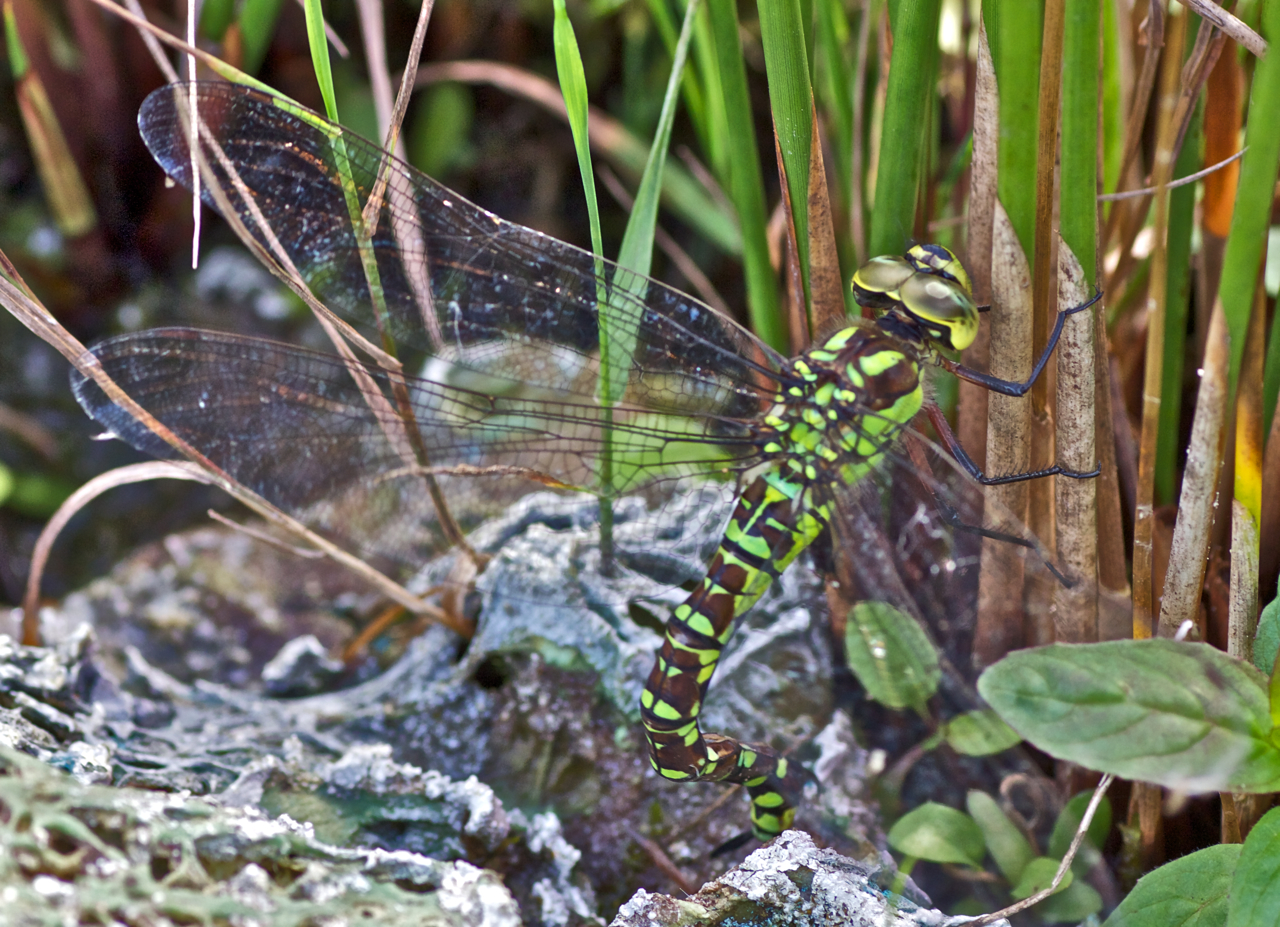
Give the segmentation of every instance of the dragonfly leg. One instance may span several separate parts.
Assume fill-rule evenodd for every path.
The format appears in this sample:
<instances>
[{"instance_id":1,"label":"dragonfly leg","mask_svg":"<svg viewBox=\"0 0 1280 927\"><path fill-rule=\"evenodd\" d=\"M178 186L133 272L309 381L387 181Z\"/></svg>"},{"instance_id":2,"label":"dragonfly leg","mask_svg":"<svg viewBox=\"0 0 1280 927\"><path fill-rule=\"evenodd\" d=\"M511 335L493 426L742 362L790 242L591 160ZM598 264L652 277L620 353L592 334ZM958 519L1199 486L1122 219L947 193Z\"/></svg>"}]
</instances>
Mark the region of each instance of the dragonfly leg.
<instances>
[{"instance_id":1,"label":"dragonfly leg","mask_svg":"<svg viewBox=\"0 0 1280 927\"><path fill-rule=\"evenodd\" d=\"M981 470L964 449L948 423L945 416L936 404L929 402L926 406L926 410L935 429L954 458L969 475L983 485L998 485L1042 478L1055 475L1059 475L1076 479L1091 479L1101 474L1100 462L1093 470L1086 472L1071 470L1056 464L1039 470L993 476L988 476Z\"/></svg>"},{"instance_id":2,"label":"dragonfly leg","mask_svg":"<svg viewBox=\"0 0 1280 927\"><path fill-rule=\"evenodd\" d=\"M1092 307L1102 297L1102 291L1098 290L1092 298L1083 304L1059 311L1056 317L1055 324L1047 343L1028 378L1022 382L1003 379L973 369L945 358L940 359L940 365L958 377L1004 395L1019 397L1028 392L1046 365L1055 348L1061 334L1065 321L1068 316Z\"/></svg>"},{"instance_id":3,"label":"dragonfly leg","mask_svg":"<svg viewBox=\"0 0 1280 927\"><path fill-rule=\"evenodd\" d=\"M990 539L1014 544L1036 552L1050 573L1067 588L1073 587L1075 583L1058 569L1033 540L964 521L957 510L937 493L933 492L934 500L943 519L952 529ZM958 461L976 479L988 485L1034 478L1056 472L1065 475L1083 478L1098 476L1097 472L1083 474L1052 468L1048 471L1015 475L1014 479L986 478L963 450L940 410L934 403L928 403L928 411L937 429ZM929 472L929 466L923 455L920 442L909 434L906 446L916 468L923 473Z\"/></svg>"}]
</instances>

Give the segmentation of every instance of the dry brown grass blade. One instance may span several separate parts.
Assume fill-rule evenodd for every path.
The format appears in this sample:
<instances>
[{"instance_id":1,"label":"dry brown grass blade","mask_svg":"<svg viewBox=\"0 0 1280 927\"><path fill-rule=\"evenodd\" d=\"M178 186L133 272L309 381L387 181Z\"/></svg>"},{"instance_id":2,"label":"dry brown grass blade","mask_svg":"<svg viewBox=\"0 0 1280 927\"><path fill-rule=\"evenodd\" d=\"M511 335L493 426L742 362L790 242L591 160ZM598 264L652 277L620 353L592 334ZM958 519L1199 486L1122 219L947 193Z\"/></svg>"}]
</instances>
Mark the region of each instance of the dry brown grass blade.
<instances>
[{"instance_id":1,"label":"dry brown grass blade","mask_svg":"<svg viewBox=\"0 0 1280 927\"><path fill-rule=\"evenodd\" d=\"M1125 142L1119 175L1121 185L1131 175L1141 140L1151 95L1154 88L1164 40L1164 10L1160 0L1156 0L1148 6L1149 11L1145 26L1146 45L1139 75L1135 83L1125 127ZM1110 252L1122 221L1128 214L1128 210L1118 206L1112 208L1105 230L1102 235L1099 253L1104 255ZM1112 285L1109 279L1105 288L1111 289Z\"/></svg>"},{"instance_id":2,"label":"dry brown grass blade","mask_svg":"<svg viewBox=\"0 0 1280 927\"><path fill-rule=\"evenodd\" d=\"M1167 276L1167 239L1169 200L1167 185L1171 177L1176 155L1173 151L1177 133L1176 112L1186 17L1171 18L1162 65L1153 178L1156 186L1154 224L1155 239L1147 297L1147 332L1143 387L1142 424L1139 450L1134 527L1133 575L1133 625L1135 638L1151 637L1156 595L1152 570L1152 537L1154 526L1154 474L1161 399Z\"/></svg>"},{"instance_id":3,"label":"dry brown grass blade","mask_svg":"<svg viewBox=\"0 0 1280 927\"><path fill-rule=\"evenodd\" d=\"M1054 636L1057 641L1080 643L1098 640L1097 563L1097 483L1093 479L1055 478L1056 525L1056 551L1059 564L1077 583L1070 588L1060 584L1054 591ZM1065 326L1057 348L1057 460L1065 467L1085 473L1097 463L1095 395L1096 391L1093 342L1097 313L1088 309L1071 318L1071 325ZM1080 305L1092 295L1083 271L1067 243L1058 240L1058 305L1067 306Z\"/></svg>"},{"instance_id":4,"label":"dry brown grass blade","mask_svg":"<svg viewBox=\"0 0 1280 927\"><path fill-rule=\"evenodd\" d=\"M1211 317L1187 455L1169 561L1161 602L1158 632L1161 637L1171 637L1183 622L1196 618L1203 585L1210 531L1213 523L1215 493L1222 461L1227 403L1227 382L1229 354L1225 316L1219 299L1215 304Z\"/></svg>"},{"instance_id":5,"label":"dry brown grass blade","mask_svg":"<svg viewBox=\"0 0 1280 927\"><path fill-rule=\"evenodd\" d=\"M966 266L970 274L976 302L987 305L991 300L992 229L996 196L999 99L994 70L984 24L980 21L975 80L975 96L973 126L973 154L970 174ZM989 391L977 384L960 379L956 434L961 444L979 467L985 469ZM963 362L974 370L988 370L990 351L990 326L985 322L979 326L977 338L963 355Z\"/></svg>"},{"instance_id":6,"label":"dry brown grass blade","mask_svg":"<svg viewBox=\"0 0 1280 927\"><path fill-rule=\"evenodd\" d=\"M1262 481L1262 508L1259 532L1260 539L1259 594L1261 602L1270 602L1276 595L1277 577L1280 572L1280 405L1273 416L1263 458Z\"/></svg>"},{"instance_id":7,"label":"dry brown grass blade","mask_svg":"<svg viewBox=\"0 0 1280 927\"><path fill-rule=\"evenodd\" d=\"M218 481L208 472L193 464L184 462L149 461L118 468L96 476L73 492L58 508L40 533L33 550L23 604L22 643L27 646L39 646L43 644L39 629L38 609L40 588L44 570L54 543L67 524L83 507L103 493L118 486L159 479L177 479L201 482L211 485L218 485Z\"/></svg>"},{"instance_id":8,"label":"dry brown grass blade","mask_svg":"<svg viewBox=\"0 0 1280 927\"><path fill-rule=\"evenodd\" d=\"M776 160L781 187L782 226L786 244L783 254L786 266L783 275L785 282L784 303L786 307L790 343L794 349L799 350L808 346L814 334L806 308L802 274L799 261L793 210L791 204L785 167L775 126L774 136Z\"/></svg>"},{"instance_id":9,"label":"dry brown grass blade","mask_svg":"<svg viewBox=\"0 0 1280 927\"><path fill-rule=\"evenodd\" d=\"M809 277L813 332L815 336L834 330L846 319L846 310L828 188L819 132L820 120L811 98L811 153L808 186L808 205Z\"/></svg>"},{"instance_id":10,"label":"dry brown grass blade","mask_svg":"<svg viewBox=\"0 0 1280 927\"><path fill-rule=\"evenodd\" d=\"M992 263L991 375L1016 382L1026 379L1032 368L1031 323L1031 284L1029 263L1003 206L997 199L994 212ZM992 664L1025 642L1023 598L1024 562L1016 545L987 541L982 546L978 615L974 644L975 666L981 668ZM1016 398L993 393L990 397L986 461L988 474L1024 473L1029 469L1031 410L1029 397ZM1025 522L1029 496L1026 482L988 487L987 494L1018 519Z\"/></svg>"},{"instance_id":11,"label":"dry brown grass blade","mask_svg":"<svg viewBox=\"0 0 1280 927\"><path fill-rule=\"evenodd\" d=\"M1195 105L1224 45L1225 37L1206 22L1201 22L1195 45L1182 67L1180 79L1180 90L1172 119L1176 129L1175 140L1171 143L1172 163L1176 162L1184 137L1194 113ZM1124 195L1116 194L1113 199L1126 202L1127 206L1114 207L1107 227L1108 241L1117 241L1118 261L1107 281L1108 289L1121 291L1140 262L1133 250L1134 241L1144 227L1150 201L1144 194ZM1185 19L1177 16L1177 21L1185 39ZM1132 172L1121 176L1133 178ZM1153 185L1150 196L1156 193Z\"/></svg>"},{"instance_id":12,"label":"dry brown grass blade","mask_svg":"<svg viewBox=\"0 0 1280 927\"><path fill-rule=\"evenodd\" d=\"M1234 482L1231 527L1230 562L1230 595L1228 611L1229 653L1247 661L1252 661L1252 645L1259 617L1259 532L1262 504L1263 429L1262 422L1267 300L1262 273L1259 272L1237 385L1234 444Z\"/></svg>"}]
</instances>

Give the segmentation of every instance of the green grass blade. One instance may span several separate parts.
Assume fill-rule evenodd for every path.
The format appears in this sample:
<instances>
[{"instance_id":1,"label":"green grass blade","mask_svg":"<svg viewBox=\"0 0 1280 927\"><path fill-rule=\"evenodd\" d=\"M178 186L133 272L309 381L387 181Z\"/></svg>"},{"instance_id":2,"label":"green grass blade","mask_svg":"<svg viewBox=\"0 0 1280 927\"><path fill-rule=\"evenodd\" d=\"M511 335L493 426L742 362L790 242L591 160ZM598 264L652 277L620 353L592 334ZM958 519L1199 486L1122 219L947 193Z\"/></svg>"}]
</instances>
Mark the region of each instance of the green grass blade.
<instances>
[{"instance_id":1,"label":"green grass blade","mask_svg":"<svg viewBox=\"0 0 1280 927\"><path fill-rule=\"evenodd\" d=\"M697 6L696 0L690 4L675 53L671 75L649 155L619 252L618 265L646 277L650 270L661 184L673 122ZM629 348L624 358L631 356Z\"/></svg>"},{"instance_id":2,"label":"green grass blade","mask_svg":"<svg viewBox=\"0 0 1280 927\"><path fill-rule=\"evenodd\" d=\"M1171 190L1166 249L1167 258L1166 315L1160 413L1155 466L1156 501L1161 504L1176 502L1177 470L1182 453L1179 430L1187 319L1190 304L1192 239L1195 222L1196 183ZM1199 108L1190 124L1174 170L1174 177L1184 177L1199 170L1202 165L1202 131L1203 111Z\"/></svg>"},{"instance_id":3,"label":"green grass blade","mask_svg":"<svg viewBox=\"0 0 1280 927\"><path fill-rule=\"evenodd\" d=\"M816 86L825 112L829 115L831 131L828 137L836 164L832 165L838 184L841 212L848 213L850 199L850 184L852 125L852 94L853 78L851 66L843 50L849 48L852 42L851 30L843 6L836 0L816 0L817 36L815 55Z\"/></svg>"},{"instance_id":4,"label":"green grass blade","mask_svg":"<svg viewBox=\"0 0 1280 927\"><path fill-rule=\"evenodd\" d=\"M762 0L758 7L774 126L786 176L795 230L797 252L808 315L812 312L809 277L808 194L811 152L812 120L812 92L810 83L809 60L805 41L806 27L799 0Z\"/></svg>"},{"instance_id":5,"label":"green grass blade","mask_svg":"<svg viewBox=\"0 0 1280 927\"><path fill-rule=\"evenodd\" d=\"M567 14L565 0L555 0L553 37L558 76L565 103L584 189L589 218L593 252L598 256L603 256L603 245L588 134L588 97L584 70L575 33Z\"/></svg>"},{"instance_id":6,"label":"green grass blade","mask_svg":"<svg viewBox=\"0 0 1280 927\"><path fill-rule=\"evenodd\" d=\"M739 218L742 240L742 255L747 287L748 312L752 327L760 338L778 350L785 351L787 347L785 325L779 311L776 276L769 257L767 237L767 216L762 172L755 143L755 132L734 0L708 0L708 7L718 63L727 125L728 189Z\"/></svg>"},{"instance_id":7,"label":"green grass blade","mask_svg":"<svg viewBox=\"0 0 1280 927\"><path fill-rule=\"evenodd\" d=\"M870 226L869 254L875 255L903 253L914 224L919 167L925 147L924 130L931 123L930 106L938 58L937 37L940 9L940 0L900 0L894 20L894 40L878 161L875 196ZM1034 133L1031 151L1034 160Z\"/></svg>"},{"instance_id":8,"label":"green grass blade","mask_svg":"<svg viewBox=\"0 0 1280 927\"><path fill-rule=\"evenodd\" d=\"M696 71L700 75L705 107L705 131L700 133L706 154L713 174L723 186L728 186L729 171L728 158L729 131L719 64L708 11L706 5L700 5L695 19L692 49ZM691 79L686 76L686 84Z\"/></svg>"},{"instance_id":9,"label":"green grass blade","mask_svg":"<svg viewBox=\"0 0 1280 927\"><path fill-rule=\"evenodd\" d=\"M1040 4L1017 0L992 0L991 5L999 7L999 42L992 46L993 58L999 89L998 194L1025 253L1030 256L1035 253L1036 172L1040 51L1043 29L1043 12Z\"/></svg>"},{"instance_id":10,"label":"green grass blade","mask_svg":"<svg viewBox=\"0 0 1280 927\"><path fill-rule=\"evenodd\" d=\"M1242 158L1233 216L1224 255L1219 291L1230 336L1229 389L1234 392L1244 348L1259 270L1266 245L1270 211L1280 158L1280 121L1275 118L1280 111L1280 54L1275 53L1276 42L1280 42L1280 3L1272 2L1262 8L1261 34L1270 44L1272 52L1257 62L1251 87L1244 141L1247 150Z\"/></svg>"},{"instance_id":11,"label":"green grass blade","mask_svg":"<svg viewBox=\"0 0 1280 927\"><path fill-rule=\"evenodd\" d=\"M1122 108L1120 61L1118 29L1114 4L1102 3L1103 42L1102 47L1102 148L1103 192L1114 192L1117 186L1123 153L1125 115Z\"/></svg>"},{"instance_id":12,"label":"green grass blade","mask_svg":"<svg viewBox=\"0 0 1280 927\"><path fill-rule=\"evenodd\" d=\"M282 8L284 0L245 0L238 17L243 43L242 68L251 73L256 72L264 60Z\"/></svg>"},{"instance_id":13,"label":"green grass blade","mask_svg":"<svg viewBox=\"0 0 1280 927\"><path fill-rule=\"evenodd\" d=\"M328 118L335 123L339 121L337 111L332 70L329 55L327 39L325 34L323 13L320 0L304 0L304 8L307 26L308 42L315 71Z\"/></svg>"},{"instance_id":14,"label":"green grass blade","mask_svg":"<svg viewBox=\"0 0 1280 927\"><path fill-rule=\"evenodd\" d=\"M1063 50L1063 81L1061 103L1061 134L1063 141L1060 157L1060 234L1079 262L1087 281L1096 281L1097 189L1099 5L1091 0L1068 0L1065 11Z\"/></svg>"}]
</instances>

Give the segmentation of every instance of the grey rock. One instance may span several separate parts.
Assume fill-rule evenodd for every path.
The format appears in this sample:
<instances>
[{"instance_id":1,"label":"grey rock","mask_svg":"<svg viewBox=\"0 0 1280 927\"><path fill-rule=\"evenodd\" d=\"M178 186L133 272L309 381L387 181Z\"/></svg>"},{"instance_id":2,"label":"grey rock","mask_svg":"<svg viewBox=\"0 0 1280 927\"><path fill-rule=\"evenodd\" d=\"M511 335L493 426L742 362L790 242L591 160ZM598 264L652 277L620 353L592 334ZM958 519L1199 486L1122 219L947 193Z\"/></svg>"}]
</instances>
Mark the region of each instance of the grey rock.
<instances>
[{"instance_id":1,"label":"grey rock","mask_svg":"<svg viewBox=\"0 0 1280 927\"><path fill-rule=\"evenodd\" d=\"M330 658L324 645L311 633L289 640L263 668L261 677L265 692L272 697L289 698L315 694L328 688L344 673L345 667L341 662Z\"/></svg>"},{"instance_id":2,"label":"grey rock","mask_svg":"<svg viewBox=\"0 0 1280 927\"><path fill-rule=\"evenodd\" d=\"M809 835L793 829L752 854L742 863L688 898L678 899L641 890L622 906L610 927L682 927L693 924L767 925L777 927L960 927L970 918L950 917L886 890L881 884L892 878L892 870L887 871L848 859L831 850L817 848ZM996 927L1008 927L1008 921L999 920Z\"/></svg>"}]
</instances>

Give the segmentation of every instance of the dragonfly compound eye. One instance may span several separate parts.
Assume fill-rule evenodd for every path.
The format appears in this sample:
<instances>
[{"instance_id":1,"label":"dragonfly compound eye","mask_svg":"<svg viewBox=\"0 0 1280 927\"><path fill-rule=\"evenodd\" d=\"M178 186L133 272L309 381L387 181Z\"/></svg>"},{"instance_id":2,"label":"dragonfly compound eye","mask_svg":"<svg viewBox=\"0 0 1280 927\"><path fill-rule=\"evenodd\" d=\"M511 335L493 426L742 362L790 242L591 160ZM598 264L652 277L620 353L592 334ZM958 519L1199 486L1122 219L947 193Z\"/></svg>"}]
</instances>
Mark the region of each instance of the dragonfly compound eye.
<instances>
[{"instance_id":1,"label":"dragonfly compound eye","mask_svg":"<svg viewBox=\"0 0 1280 927\"><path fill-rule=\"evenodd\" d=\"M944 347L956 350L966 349L975 339L978 326L978 311L970 292L957 281L933 274L915 273L900 287L899 294L900 305L929 332L930 336Z\"/></svg>"},{"instance_id":2,"label":"dragonfly compound eye","mask_svg":"<svg viewBox=\"0 0 1280 927\"><path fill-rule=\"evenodd\" d=\"M924 244L914 246L907 252L906 259L916 270L924 273L945 278L959 283L967 293L972 293L971 281L962 263L954 253L945 247L937 244Z\"/></svg>"},{"instance_id":3,"label":"dragonfly compound eye","mask_svg":"<svg viewBox=\"0 0 1280 927\"><path fill-rule=\"evenodd\" d=\"M899 288L918 271L905 258L894 256L880 256L871 260L855 273L852 280L852 288L858 304L875 309L892 309L899 305Z\"/></svg>"}]
</instances>

